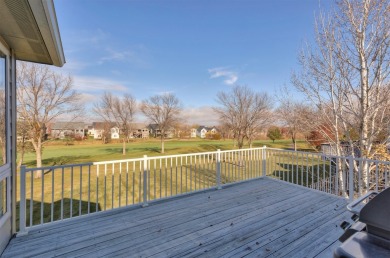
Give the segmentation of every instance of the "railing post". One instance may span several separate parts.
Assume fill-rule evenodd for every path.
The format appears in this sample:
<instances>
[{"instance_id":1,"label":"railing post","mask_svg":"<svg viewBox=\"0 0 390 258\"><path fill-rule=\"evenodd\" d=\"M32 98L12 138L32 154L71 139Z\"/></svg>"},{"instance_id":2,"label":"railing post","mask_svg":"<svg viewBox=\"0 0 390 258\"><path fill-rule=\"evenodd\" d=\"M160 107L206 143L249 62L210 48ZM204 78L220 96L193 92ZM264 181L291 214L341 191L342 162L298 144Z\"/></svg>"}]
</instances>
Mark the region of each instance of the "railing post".
<instances>
[{"instance_id":1,"label":"railing post","mask_svg":"<svg viewBox=\"0 0 390 258\"><path fill-rule=\"evenodd\" d=\"M16 236L21 236L26 235L29 233L26 229L26 166L22 165L20 171L20 208L19 206L20 211L19 226L19 231Z\"/></svg>"},{"instance_id":2,"label":"railing post","mask_svg":"<svg viewBox=\"0 0 390 258\"><path fill-rule=\"evenodd\" d=\"M266 145L264 145L262 151L262 176L265 177L266 175Z\"/></svg>"},{"instance_id":3,"label":"railing post","mask_svg":"<svg viewBox=\"0 0 390 258\"><path fill-rule=\"evenodd\" d=\"M146 207L148 206L147 199L147 191L148 193L147 185L148 175L147 177L148 169L148 162L147 155L144 155L143 166L143 202L142 207Z\"/></svg>"},{"instance_id":4,"label":"railing post","mask_svg":"<svg viewBox=\"0 0 390 258\"><path fill-rule=\"evenodd\" d=\"M348 186L349 192L349 200L350 202L353 201L354 197L354 182L353 165L353 160L352 156L350 156L348 157L349 161L349 171L348 180L349 188Z\"/></svg>"},{"instance_id":5,"label":"railing post","mask_svg":"<svg viewBox=\"0 0 390 258\"><path fill-rule=\"evenodd\" d=\"M218 149L216 155L217 155L216 160L217 158L216 166L216 170L217 188L218 190L222 189L221 182L221 151L222 150Z\"/></svg>"}]
</instances>

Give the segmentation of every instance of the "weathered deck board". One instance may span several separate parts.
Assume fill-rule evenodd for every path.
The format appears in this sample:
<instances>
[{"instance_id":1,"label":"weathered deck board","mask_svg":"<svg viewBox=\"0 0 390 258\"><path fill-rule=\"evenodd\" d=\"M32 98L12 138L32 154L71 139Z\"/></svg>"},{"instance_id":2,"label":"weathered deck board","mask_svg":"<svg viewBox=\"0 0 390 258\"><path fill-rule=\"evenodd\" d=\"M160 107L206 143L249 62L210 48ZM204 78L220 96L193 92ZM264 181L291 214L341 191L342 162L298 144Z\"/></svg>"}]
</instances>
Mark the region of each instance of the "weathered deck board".
<instances>
[{"instance_id":1,"label":"weathered deck board","mask_svg":"<svg viewBox=\"0 0 390 258\"><path fill-rule=\"evenodd\" d=\"M314 205L310 202L306 202L305 204L299 206L298 210L287 210L265 225L260 224L255 227L250 225L247 230L242 231L238 231L239 235L235 232L225 237L222 237L222 242L215 246L207 246L207 252L210 256L219 257L225 255L226 257L235 256L241 256L252 253L261 247L270 251L275 249L277 245L274 241L283 236L288 234L306 223L310 223L315 217L320 216L329 211L330 208L334 206L334 202L328 200L324 200L320 202L323 207L316 211L311 210ZM301 213L305 211L311 215L301 216ZM295 240L290 235L286 237ZM235 251L231 249L236 248Z\"/></svg>"},{"instance_id":2,"label":"weathered deck board","mask_svg":"<svg viewBox=\"0 0 390 258\"><path fill-rule=\"evenodd\" d=\"M155 203L146 208L128 208L65 221L39 228L32 229L27 236L12 239L9 245L3 254L4 257L18 257L35 256L48 257L61 256L74 257L81 256L150 257L189 257L202 256L206 257L269 256L294 256L298 257L327 256L337 245L337 239L343 231L337 226L350 215L345 210L346 200L323 193L268 178L263 178L227 187L221 190L213 190Z\"/></svg>"},{"instance_id":3,"label":"weathered deck board","mask_svg":"<svg viewBox=\"0 0 390 258\"><path fill-rule=\"evenodd\" d=\"M231 223L225 223L223 227L220 230L212 232L205 237L198 237L195 242L193 241L189 241L185 244L189 245L189 246L185 253L177 253L176 249L164 251L164 254L170 255L177 254L178 256L191 254L191 256L214 250L222 251L223 250L222 246L227 247L230 249L234 246L234 240L243 236L246 240L258 231L264 232L266 227L271 224L273 225L285 219L285 212L295 210L295 212L305 207L298 207L294 205L295 199L287 199L287 205L285 201L278 203L284 206L278 209L274 209L270 206L263 209L258 210L258 214L254 214L254 216L248 217L236 217L232 226ZM307 202L305 204L306 208L310 205L310 200L306 198ZM182 244L175 249L184 247ZM272 213L271 214L267 208L271 208ZM214 257L221 256L221 252ZM202 246L198 246L201 242ZM238 244L241 246L242 242Z\"/></svg>"},{"instance_id":4,"label":"weathered deck board","mask_svg":"<svg viewBox=\"0 0 390 258\"><path fill-rule=\"evenodd\" d=\"M130 249L136 252L142 252L143 250L147 250L147 254L151 255L153 250L161 250L161 247L169 248L171 246L181 244L182 241L186 239L192 239L197 236L209 235L213 232L220 228L229 227L231 223L235 223L239 219L245 220L246 219L261 215L262 212L266 213L267 208L262 208L268 206L260 204L253 205L249 208L240 206L236 208L223 212L223 218L220 213L204 218L194 219L189 219L183 224L179 226L172 224L162 228L164 231L155 233L151 239L149 235L146 239L140 239L139 242L140 246L128 246L130 245L123 240L123 245L115 247L118 249L123 249L122 251L128 252ZM160 248L153 248L157 245ZM257 220L255 217L254 222Z\"/></svg>"},{"instance_id":5,"label":"weathered deck board","mask_svg":"<svg viewBox=\"0 0 390 258\"><path fill-rule=\"evenodd\" d=\"M19 238L15 239L15 242L29 241L33 238L35 239L41 236L47 237L48 234L56 235L58 232L62 232L63 228L66 228L68 232L75 232L84 230L84 227L89 227L93 228L97 225L101 226L104 221L112 219L118 213L122 214L122 211L111 211L107 213L99 213L97 218L95 218L87 224L82 225L78 222L78 218L67 220L66 223L59 223L50 225L50 227L46 229L44 235L39 231L34 230L29 233L29 235L23 238ZM142 209L137 209L132 211L132 220L154 218L161 214L168 216L171 214L179 215L180 212L188 212L187 210L192 208L196 205L204 206L204 198L190 199L192 207L188 205L188 199L183 198L173 201L165 202L163 207L153 210L147 214L143 214ZM210 202L215 202L218 204L230 202L232 198L241 198L241 194L247 194L249 193L248 189L242 188L237 190L234 192L229 192L222 194L215 192L209 194L210 197L207 201ZM267 194L269 186L265 186L260 189L256 189L254 190L263 192ZM197 193L199 194L208 194L207 192L205 193ZM74 231L69 230L74 229Z\"/></svg>"},{"instance_id":6,"label":"weathered deck board","mask_svg":"<svg viewBox=\"0 0 390 258\"><path fill-rule=\"evenodd\" d=\"M194 202L189 202L187 201L185 205L186 209L183 213L173 206L168 210L165 206L157 210L153 210L147 214L143 214L142 209L134 210L133 209L131 218L124 213L112 215L108 222L103 224L99 217L90 221L89 223L76 225L72 224L72 229L70 230L70 225L65 232L60 231L54 231L49 228L49 232L43 231L46 238L49 234L55 236L61 232L61 238L67 239L77 237L77 242L81 241L79 234L85 234L86 231L95 230L95 236L98 234L105 236L111 232L115 233L119 233L124 226L120 223L116 223L113 225L109 222L113 220L118 221L120 220L125 223L129 223L126 228L133 226L127 221L135 221L135 228L132 228L131 233L137 234L137 238L142 234L148 233L148 228L154 229L156 226L160 226L165 221L171 222L170 216L174 215L180 218L182 214L188 214L191 209L204 207L204 199L203 197L200 205L195 206ZM231 197L226 200L220 200L214 196L214 193L210 193L210 200L207 196L207 202L215 202L213 209L206 212L216 212L220 209L226 207L226 204L236 199L241 201L243 206L248 202L252 202L256 199L247 198L242 200L241 196ZM24 247L31 245L36 245L42 243L48 243L46 239L34 238L34 232L27 237L31 239L24 244ZM267 190L267 186L255 191L264 192L264 201L270 201L270 197L276 193ZM280 191L285 191L284 189L280 188ZM171 202L166 202L166 204L171 204ZM95 223L96 219L100 223ZM69 230L73 234L68 234ZM54 239L48 241L58 241ZM114 238L111 235L109 239ZM193 200L198 202L198 199ZM187 221L188 217L184 220ZM179 223L176 220L175 223ZM121 215L125 214L124 217ZM20 238L14 239L19 240Z\"/></svg>"}]
</instances>

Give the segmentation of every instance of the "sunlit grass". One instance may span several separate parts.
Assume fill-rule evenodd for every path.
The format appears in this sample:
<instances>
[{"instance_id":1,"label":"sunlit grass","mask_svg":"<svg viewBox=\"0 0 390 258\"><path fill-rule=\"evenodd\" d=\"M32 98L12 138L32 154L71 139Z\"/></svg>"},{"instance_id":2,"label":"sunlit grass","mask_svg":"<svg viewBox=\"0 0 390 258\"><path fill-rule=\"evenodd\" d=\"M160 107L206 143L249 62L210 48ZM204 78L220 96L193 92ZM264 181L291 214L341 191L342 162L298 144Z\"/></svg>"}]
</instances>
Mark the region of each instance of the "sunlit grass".
<instances>
[{"instance_id":1,"label":"sunlit grass","mask_svg":"<svg viewBox=\"0 0 390 258\"><path fill-rule=\"evenodd\" d=\"M122 155L122 143L117 143L103 144L99 141L74 142L74 145L70 145L66 146L64 141L59 141L51 142L43 148L43 165L48 166L66 164L71 164L112 160L135 158L143 157L143 155L154 156L183 154L214 151L218 149L225 150L236 149L232 140L205 140L197 139L175 140L166 140L164 154L160 154L160 141L156 139L150 139L144 140L140 139L126 144L126 155ZM269 140L258 140L253 143L253 147L261 147L265 146L273 148L291 149L292 145L291 140L281 140L273 142ZM23 163L30 167L35 167L35 153L26 153ZM302 150L306 150L310 149L309 145L304 141L298 141L298 148ZM244 146L246 149L248 146Z\"/></svg>"},{"instance_id":2,"label":"sunlit grass","mask_svg":"<svg viewBox=\"0 0 390 258\"><path fill-rule=\"evenodd\" d=\"M43 178L31 178L31 173L27 173L26 182L27 215L26 213L27 226L63 219L109 209L141 203L144 201L143 197L144 179L142 162L138 161L119 165L74 167L73 169L68 168L45 171ZM215 155L204 155L196 158L181 159L177 158L171 159L151 160L148 165L149 171L147 182L147 201L155 200L189 192L216 187L216 170ZM127 145L127 155L122 155L122 147L121 143L113 144L77 144L69 146L57 145L51 145L44 148L44 165L76 164L88 162L140 158L144 155L153 156L160 156L159 149L159 141L148 140L132 142ZM221 166L221 182L225 184L262 176L260 159L251 159L248 151L244 154L230 154L222 155ZM166 155L216 151L217 149L226 150L233 149L233 141L192 140L188 141L172 140L166 143ZM288 158L278 153L279 157L267 160L267 170L269 175L282 178L280 173L291 173L290 169L284 165L282 161L289 162ZM254 143L254 147L265 146L279 148L291 148L291 142L287 140L273 143L269 141L258 141ZM30 154L25 158L29 167L34 167L34 155ZM33 206L33 212L30 217L29 206ZM304 143L300 142L301 147L307 147Z\"/></svg>"}]
</instances>

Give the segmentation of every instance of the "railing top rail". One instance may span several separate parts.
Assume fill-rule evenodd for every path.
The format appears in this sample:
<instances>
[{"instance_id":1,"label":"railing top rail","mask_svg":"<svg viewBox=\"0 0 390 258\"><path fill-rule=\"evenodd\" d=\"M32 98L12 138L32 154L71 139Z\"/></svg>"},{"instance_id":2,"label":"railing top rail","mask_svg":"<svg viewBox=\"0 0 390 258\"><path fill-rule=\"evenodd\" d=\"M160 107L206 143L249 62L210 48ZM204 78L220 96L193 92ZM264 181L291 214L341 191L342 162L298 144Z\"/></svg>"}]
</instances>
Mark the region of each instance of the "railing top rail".
<instances>
[{"instance_id":1,"label":"railing top rail","mask_svg":"<svg viewBox=\"0 0 390 258\"><path fill-rule=\"evenodd\" d=\"M226 150L220 152L222 153L237 152L244 151L257 150L261 150L266 148L264 147L258 147L254 148L246 148L242 149Z\"/></svg>"},{"instance_id":2,"label":"railing top rail","mask_svg":"<svg viewBox=\"0 0 390 258\"><path fill-rule=\"evenodd\" d=\"M93 165L101 165L115 163L120 163L133 162L142 161L145 159L143 158L131 158L133 159L129 159L117 160L105 161L93 162Z\"/></svg>"},{"instance_id":3,"label":"railing top rail","mask_svg":"<svg viewBox=\"0 0 390 258\"><path fill-rule=\"evenodd\" d=\"M161 159L176 158L194 156L195 156L215 154L219 151L211 151L213 152L203 152L191 153L183 154L169 155L153 156L149 156L145 158L148 160L156 160ZM97 165L116 163L122 163L131 162L142 161L145 159L143 158L133 158L131 159L115 160L109 161L95 162L92 164ZM257 148L250 148L244 149L228 150L220 151L222 153L233 152L237 152L251 150L259 150L264 148L265 147L261 147Z\"/></svg>"},{"instance_id":4,"label":"railing top rail","mask_svg":"<svg viewBox=\"0 0 390 258\"><path fill-rule=\"evenodd\" d=\"M299 151L291 150L287 149L271 148L267 148L267 150L273 150L285 152L289 152L303 154L307 154L320 155L324 155L326 154L315 152ZM331 155L326 155L329 156Z\"/></svg>"},{"instance_id":5,"label":"railing top rail","mask_svg":"<svg viewBox=\"0 0 390 258\"><path fill-rule=\"evenodd\" d=\"M267 148L267 150L273 150L277 151L293 153L302 154L308 154L320 156L328 158L341 159L347 159L351 158L356 161L362 161L385 164L386 165L390 165L390 161L386 161L370 159L358 157L348 156L342 156L330 155L318 152L312 152L298 151L282 149L274 148Z\"/></svg>"},{"instance_id":6,"label":"railing top rail","mask_svg":"<svg viewBox=\"0 0 390 258\"><path fill-rule=\"evenodd\" d=\"M29 168L24 165L23 165L25 169L23 170L26 172L37 171L41 170L58 169L72 167L90 166L94 164L95 163L89 162L86 163L70 164L59 165L49 166L38 167L30 168Z\"/></svg>"},{"instance_id":7,"label":"railing top rail","mask_svg":"<svg viewBox=\"0 0 390 258\"><path fill-rule=\"evenodd\" d=\"M379 163L387 165L390 165L390 162L389 161L375 160L371 159L359 158L354 158L354 160L361 161L365 161L375 163Z\"/></svg>"},{"instance_id":8,"label":"railing top rail","mask_svg":"<svg viewBox=\"0 0 390 258\"><path fill-rule=\"evenodd\" d=\"M159 156L155 156L147 157L148 160L160 159L171 158L182 157L191 156L195 156L204 155L213 154L217 153L217 151L213 151L211 152L199 152L195 153L181 154L173 155L169 155L163 156L165 155Z\"/></svg>"}]
</instances>

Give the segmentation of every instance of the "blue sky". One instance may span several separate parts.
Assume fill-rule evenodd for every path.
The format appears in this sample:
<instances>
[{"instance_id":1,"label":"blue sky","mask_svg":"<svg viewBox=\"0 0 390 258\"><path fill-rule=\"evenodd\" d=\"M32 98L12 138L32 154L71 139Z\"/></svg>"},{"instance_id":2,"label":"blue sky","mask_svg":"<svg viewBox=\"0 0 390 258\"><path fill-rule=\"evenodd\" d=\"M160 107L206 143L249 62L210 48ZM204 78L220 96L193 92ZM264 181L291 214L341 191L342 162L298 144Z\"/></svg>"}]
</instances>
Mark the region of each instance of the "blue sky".
<instances>
[{"instance_id":1,"label":"blue sky","mask_svg":"<svg viewBox=\"0 0 390 258\"><path fill-rule=\"evenodd\" d=\"M228 90L234 85L246 85L257 91L265 91L271 95L284 84L289 84L291 71L298 69L296 56L306 40L311 41L313 37L315 14L319 13L320 2L311 0L181 0L106 1L100 0L72 0L60 1L56 0L55 5L67 64L60 71L73 75L75 88L82 92L86 101L90 103L97 101L102 92L106 90L118 95L129 92L139 100L164 92L172 92L181 100L186 111L188 123L212 123L216 120L211 114L210 107L216 105L216 92ZM321 2L322 8L329 8ZM325 3L330 4L330 0Z\"/></svg>"}]
</instances>

